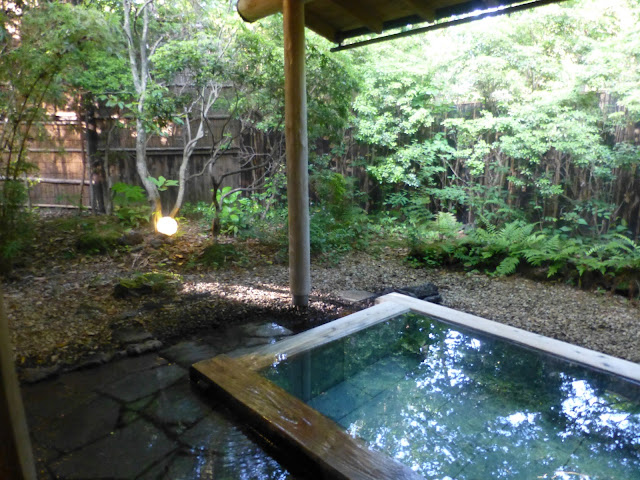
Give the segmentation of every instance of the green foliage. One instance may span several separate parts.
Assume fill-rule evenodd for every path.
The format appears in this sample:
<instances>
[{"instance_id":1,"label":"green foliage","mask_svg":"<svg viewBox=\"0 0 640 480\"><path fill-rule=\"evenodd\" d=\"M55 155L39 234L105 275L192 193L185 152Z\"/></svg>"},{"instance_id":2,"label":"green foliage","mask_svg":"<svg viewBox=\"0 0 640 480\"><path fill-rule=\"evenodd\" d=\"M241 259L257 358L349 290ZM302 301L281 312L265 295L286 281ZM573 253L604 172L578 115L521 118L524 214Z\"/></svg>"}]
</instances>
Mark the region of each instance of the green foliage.
<instances>
[{"instance_id":1,"label":"green foliage","mask_svg":"<svg viewBox=\"0 0 640 480\"><path fill-rule=\"evenodd\" d=\"M221 224L221 233L223 233L235 236L243 229L247 229L255 210L254 205L252 201L248 199L242 199L240 191L231 193L232 187L223 187L217 194L220 207L219 215L218 217Z\"/></svg>"},{"instance_id":2,"label":"green foliage","mask_svg":"<svg viewBox=\"0 0 640 480\"><path fill-rule=\"evenodd\" d=\"M182 279L180 275L169 272L161 271L152 271L144 273L137 273L130 277L120 279L116 285L114 291L114 295L118 298L124 298L128 296L139 296L148 294L163 295L172 295L181 287Z\"/></svg>"},{"instance_id":3,"label":"green foliage","mask_svg":"<svg viewBox=\"0 0 640 480\"><path fill-rule=\"evenodd\" d=\"M138 227L148 222L151 215L151 209L147 202L147 198L146 193L142 187L135 185L131 185L120 182L117 182L111 187L114 194L113 202L114 206L114 213L121 221L125 225L131 227Z\"/></svg>"},{"instance_id":4,"label":"green foliage","mask_svg":"<svg viewBox=\"0 0 640 480\"><path fill-rule=\"evenodd\" d=\"M352 188L345 177L339 173L331 171L327 169L323 169L313 173L310 177L310 195L327 209L331 215L339 219L349 214L351 203L353 199Z\"/></svg>"},{"instance_id":5,"label":"green foliage","mask_svg":"<svg viewBox=\"0 0 640 480\"><path fill-rule=\"evenodd\" d=\"M22 3L14 9L6 10L1 18L3 34L0 38L0 82L3 86L0 90L0 109L2 120L0 131L0 176L4 177L0 187L0 270L7 270L15 258L28 246L31 227L29 214L24 209L28 194L21 178L34 172L36 167L28 159L28 147L33 140L43 140L48 134L43 122L48 118L48 108L66 105L72 96L76 95L76 74L85 67L84 60L109 40L110 29L100 12L67 3L46 2L36 7ZM19 27L19 39L12 32Z\"/></svg>"},{"instance_id":6,"label":"green foliage","mask_svg":"<svg viewBox=\"0 0 640 480\"><path fill-rule=\"evenodd\" d=\"M366 214L355 202L356 195L352 184L342 174L326 169L316 169L310 177L310 189L314 204L311 209L310 230L310 245L311 253L315 255L324 254L331 261L336 260L341 255L350 251L364 248L368 244L369 236L369 221Z\"/></svg>"},{"instance_id":7,"label":"green foliage","mask_svg":"<svg viewBox=\"0 0 640 480\"><path fill-rule=\"evenodd\" d=\"M238 25L236 41L233 50L234 60L232 79L241 86L235 111L261 131L270 132L282 132L284 128L284 59L282 53L284 47L281 21L278 17L272 16L257 24L248 27L243 24ZM325 40L311 34L307 39L306 58L307 90L314 93L308 96L308 122L310 145L314 139L325 137L338 141L349 124L352 98L358 86L356 73L352 69L348 56L329 52L331 45ZM232 20L238 22L238 17L234 16Z\"/></svg>"},{"instance_id":8,"label":"green foliage","mask_svg":"<svg viewBox=\"0 0 640 480\"><path fill-rule=\"evenodd\" d=\"M21 254L25 252L30 245L33 228L33 214L24 206L27 199L27 192L26 187L22 181L6 180L0 183L0 198L2 202L0 206L0 274L8 273Z\"/></svg>"},{"instance_id":9,"label":"green foliage","mask_svg":"<svg viewBox=\"0 0 640 480\"><path fill-rule=\"evenodd\" d=\"M112 251L117 247L121 235L116 232L98 233L100 232L86 232L77 238L75 245L76 249L81 253L96 254L103 254Z\"/></svg>"},{"instance_id":10,"label":"green foliage","mask_svg":"<svg viewBox=\"0 0 640 480\"><path fill-rule=\"evenodd\" d=\"M410 229L408 237L409 255L410 259L431 267L453 263L453 256L458 248L462 226L450 212L439 212L434 218L422 224L417 228Z\"/></svg>"},{"instance_id":11,"label":"green foliage","mask_svg":"<svg viewBox=\"0 0 640 480\"><path fill-rule=\"evenodd\" d=\"M157 187L159 191L166 191L170 187L178 187L178 180L167 180L164 176L160 176L156 178L150 176L148 179L150 181Z\"/></svg>"},{"instance_id":12,"label":"green foliage","mask_svg":"<svg viewBox=\"0 0 640 480\"><path fill-rule=\"evenodd\" d=\"M547 277L564 279L586 286L597 285L614 290L626 289L633 295L637 295L640 287L640 246L625 235L614 233L597 238L587 237L569 237L561 230L540 230L538 225L517 221L509 222L500 227L477 228L464 233L455 233L454 219L444 216L439 226L435 220L422 235L415 235L408 240L410 251L409 258L426 266L455 265L471 270L481 270L491 275L503 276L521 272L526 274L532 268L544 271Z\"/></svg>"},{"instance_id":13,"label":"green foliage","mask_svg":"<svg viewBox=\"0 0 640 480\"><path fill-rule=\"evenodd\" d=\"M216 217L220 223L221 227L220 233L233 236L237 236L242 232L250 228L261 213L262 208L257 199L242 197L240 191L232 192L230 195L231 187L224 187L217 192L217 198L220 209L218 213L213 203L198 202L197 204L186 204L182 209L183 214L188 217L201 219L205 228L210 228L212 222Z\"/></svg>"},{"instance_id":14,"label":"green foliage","mask_svg":"<svg viewBox=\"0 0 640 480\"><path fill-rule=\"evenodd\" d=\"M210 268L218 269L226 267L232 264L244 264L246 260L246 254L233 243L228 244L215 242L207 246L198 258L198 262Z\"/></svg>"},{"instance_id":15,"label":"green foliage","mask_svg":"<svg viewBox=\"0 0 640 480\"><path fill-rule=\"evenodd\" d=\"M640 201L640 196L630 190L624 200L617 189L624 185L637 191L638 151L627 144L615 145L622 132L638 119L637 87L640 77L634 67L639 57L638 25L629 18L639 18L637 3L589 0L586 7L577 8L568 3L515 15L508 20L488 19L457 29L429 33L424 39L400 40L392 45L371 47L352 54L362 79L358 96L354 102L356 138L366 145L366 171L382 186L384 196L402 191L407 198L429 198L425 205L431 212L452 211L468 222L485 227L519 220L547 227L567 227L580 234L603 235L623 217L637 236L639 220L630 205ZM607 13L596 16L587 13L590 8ZM509 260L507 271L513 269L515 261Z\"/></svg>"},{"instance_id":16,"label":"green foliage","mask_svg":"<svg viewBox=\"0 0 640 480\"><path fill-rule=\"evenodd\" d=\"M336 260L342 255L351 251L365 248L368 244L369 235L368 220L366 215L363 211L356 209L351 210L347 213L343 213L339 219L326 210L316 208L311 210L310 235L310 250L313 255L325 254L330 261Z\"/></svg>"},{"instance_id":17,"label":"green foliage","mask_svg":"<svg viewBox=\"0 0 640 480\"><path fill-rule=\"evenodd\" d=\"M111 253L121 247L121 239L126 230L122 224L115 218L102 216L70 216L53 219L48 221L46 225L46 230L49 234L62 235L72 234L75 240L72 244L75 251L80 253L93 255ZM68 251L67 254L75 254L74 252Z\"/></svg>"}]
</instances>

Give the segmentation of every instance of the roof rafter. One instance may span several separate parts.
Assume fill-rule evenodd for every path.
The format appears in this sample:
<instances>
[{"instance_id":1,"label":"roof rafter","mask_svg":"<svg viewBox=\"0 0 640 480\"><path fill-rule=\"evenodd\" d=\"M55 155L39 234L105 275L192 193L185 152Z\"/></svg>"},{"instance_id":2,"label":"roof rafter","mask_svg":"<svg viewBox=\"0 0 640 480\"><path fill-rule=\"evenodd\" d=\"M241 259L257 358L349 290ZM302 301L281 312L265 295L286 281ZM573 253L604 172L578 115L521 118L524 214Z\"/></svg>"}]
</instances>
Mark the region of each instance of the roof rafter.
<instances>
[{"instance_id":1,"label":"roof rafter","mask_svg":"<svg viewBox=\"0 0 640 480\"><path fill-rule=\"evenodd\" d=\"M341 45L338 49L353 48L352 44L341 46L344 40L350 39L375 33L379 35L387 31L412 27L412 34L447 27L485 17L529 9L534 7L562 2L567 0L295 0L305 7L305 22L306 26L333 42ZM239 13L246 20L252 22L282 11L283 0L238 0L237 7ZM398 37L395 34L355 43L361 45ZM431 25L419 29L413 27L426 22ZM410 35L401 31L402 36Z\"/></svg>"},{"instance_id":2,"label":"roof rafter","mask_svg":"<svg viewBox=\"0 0 640 480\"><path fill-rule=\"evenodd\" d=\"M265 17L275 14L282 11L283 5L282 0L238 0L237 10L243 19L249 22L253 22ZM298 0L305 4L312 0Z\"/></svg>"},{"instance_id":3,"label":"roof rafter","mask_svg":"<svg viewBox=\"0 0 640 480\"><path fill-rule=\"evenodd\" d=\"M358 20L373 32L380 34L383 30L383 22L380 20L378 15L372 7L361 0L329 0L330 3L339 8L347 12Z\"/></svg>"},{"instance_id":4,"label":"roof rafter","mask_svg":"<svg viewBox=\"0 0 640 480\"><path fill-rule=\"evenodd\" d=\"M312 30L318 34L334 42L337 36L337 31L335 28L325 21L316 16L310 15L307 13L305 13L305 24L308 28Z\"/></svg>"},{"instance_id":5,"label":"roof rafter","mask_svg":"<svg viewBox=\"0 0 640 480\"><path fill-rule=\"evenodd\" d=\"M421 17L425 20L429 22L435 21L436 17L435 9L430 8L425 6L424 2L417 0L401 0L410 7Z\"/></svg>"}]
</instances>

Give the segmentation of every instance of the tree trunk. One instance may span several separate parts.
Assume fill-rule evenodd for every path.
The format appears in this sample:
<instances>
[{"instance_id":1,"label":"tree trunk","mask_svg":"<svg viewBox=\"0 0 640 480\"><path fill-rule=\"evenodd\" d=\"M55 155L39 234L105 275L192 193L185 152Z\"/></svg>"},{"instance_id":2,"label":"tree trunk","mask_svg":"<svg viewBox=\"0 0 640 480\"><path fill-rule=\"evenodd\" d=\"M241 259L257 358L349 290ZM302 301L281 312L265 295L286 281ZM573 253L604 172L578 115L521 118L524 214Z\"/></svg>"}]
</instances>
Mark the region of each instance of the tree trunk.
<instances>
[{"instance_id":1,"label":"tree trunk","mask_svg":"<svg viewBox=\"0 0 640 480\"><path fill-rule=\"evenodd\" d=\"M153 214L153 218L154 228L156 222L162 215L162 207L159 192L155 184L149 180L150 176L146 160L146 149L147 135L141 117L136 120L136 128L137 132L136 141L136 170L147 193L151 206Z\"/></svg>"},{"instance_id":2,"label":"tree trunk","mask_svg":"<svg viewBox=\"0 0 640 480\"><path fill-rule=\"evenodd\" d=\"M149 180L149 173L146 158L146 146L148 135L143 123L144 105L149 74L148 51L149 6L152 0L143 6L142 16L143 20L142 31L138 47L136 48L131 20L132 0L123 0L124 20L124 28L127 40L131 74L136 92L138 105L136 119L136 170L145 189L153 212L153 221L154 229L158 219L162 216L162 208L159 192L155 184Z\"/></svg>"},{"instance_id":3,"label":"tree trunk","mask_svg":"<svg viewBox=\"0 0 640 480\"><path fill-rule=\"evenodd\" d=\"M221 216L221 204L218 200L218 192L220 185L213 180L212 197L212 202L214 206L214 216L212 220L212 235L214 238L220 235L221 229L220 214Z\"/></svg>"}]
</instances>

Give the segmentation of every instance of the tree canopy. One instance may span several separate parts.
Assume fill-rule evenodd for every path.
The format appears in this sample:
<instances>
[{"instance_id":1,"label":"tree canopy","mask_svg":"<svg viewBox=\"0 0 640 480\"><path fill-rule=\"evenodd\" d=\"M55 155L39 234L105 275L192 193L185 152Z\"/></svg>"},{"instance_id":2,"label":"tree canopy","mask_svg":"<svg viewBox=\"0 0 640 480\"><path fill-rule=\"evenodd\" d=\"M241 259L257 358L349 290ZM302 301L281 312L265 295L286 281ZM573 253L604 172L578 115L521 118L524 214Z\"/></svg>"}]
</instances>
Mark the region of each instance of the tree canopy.
<instances>
[{"instance_id":1,"label":"tree canopy","mask_svg":"<svg viewBox=\"0 0 640 480\"><path fill-rule=\"evenodd\" d=\"M382 222L408 222L416 232L434 218L443 224L500 229L514 221L535 224L536 231L550 230L596 238L615 233L636 240L640 234L639 124L640 120L640 6L632 0L569 1L338 54L329 53L330 43L308 31L307 36L307 69L312 207L317 221L363 215L363 211L380 216ZM217 129L209 120L213 112L224 112L238 128L219 131L207 166L234 145L242 170L257 172L256 157L268 158L259 189L247 188L266 209L287 196L281 176L284 99L282 18L274 16L253 24L243 23L228 1L179 2L94 0L76 4L57 2L24 5L3 14L2 51L3 176L16 179L30 168L24 147L45 118L48 106L78 101L79 109L111 109L122 125L134 131L139 181L157 213L177 214L181 206L193 151L207 132ZM150 137L181 133L183 149L180 178L150 177L146 149ZM220 215L224 201L238 201L237 190L223 189L222 178L213 178L212 202ZM3 182L3 218L9 218L7 207L22 203L19 183ZM161 205L162 192L177 184L179 189L176 205ZM262 136L258 152L246 134ZM340 229L343 240L349 229Z\"/></svg>"}]
</instances>

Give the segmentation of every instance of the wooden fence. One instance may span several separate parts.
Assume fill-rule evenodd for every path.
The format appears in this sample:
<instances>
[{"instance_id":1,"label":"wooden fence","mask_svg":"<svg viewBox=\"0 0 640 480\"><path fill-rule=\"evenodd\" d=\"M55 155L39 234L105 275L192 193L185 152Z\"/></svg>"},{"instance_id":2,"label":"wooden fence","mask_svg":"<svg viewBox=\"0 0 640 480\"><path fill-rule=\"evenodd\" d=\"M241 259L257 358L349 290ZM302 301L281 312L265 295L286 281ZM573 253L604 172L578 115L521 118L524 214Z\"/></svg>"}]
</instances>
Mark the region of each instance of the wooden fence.
<instances>
[{"instance_id":1,"label":"wooden fence","mask_svg":"<svg viewBox=\"0 0 640 480\"><path fill-rule=\"evenodd\" d=\"M46 140L32 140L28 149L28 161L35 166L35 172L22 178L28 187L28 205L32 207L70 209L86 208L101 211L104 206L106 175L109 175L111 183L122 182L135 185L141 185L135 166L135 134L131 129L111 128L108 120L98 119L87 131L85 123L68 114L67 118L54 118L45 125L47 133ZM189 176L205 172L188 180L185 195L185 202L211 201L212 175L216 177L238 170L238 140L234 142L216 161L210 168L204 168L210 156L213 141L208 134L195 151L190 161ZM166 137L152 136L147 148L147 159L151 176L177 179L183 152L181 130L168 131ZM228 122L228 116L218 115L213 118L213 135L219 140L223 133L224 124ZM226 177L223 186L239 187L252 180L240 174ZM175 188L162 193L164 205L172 204L177 193ZM237 127L231 124L231 130L237 132ZM91 135L91 129L95 129L95 135Z\"/></svg>"}]
</instances>

